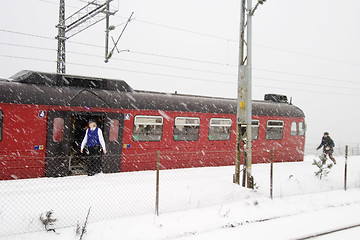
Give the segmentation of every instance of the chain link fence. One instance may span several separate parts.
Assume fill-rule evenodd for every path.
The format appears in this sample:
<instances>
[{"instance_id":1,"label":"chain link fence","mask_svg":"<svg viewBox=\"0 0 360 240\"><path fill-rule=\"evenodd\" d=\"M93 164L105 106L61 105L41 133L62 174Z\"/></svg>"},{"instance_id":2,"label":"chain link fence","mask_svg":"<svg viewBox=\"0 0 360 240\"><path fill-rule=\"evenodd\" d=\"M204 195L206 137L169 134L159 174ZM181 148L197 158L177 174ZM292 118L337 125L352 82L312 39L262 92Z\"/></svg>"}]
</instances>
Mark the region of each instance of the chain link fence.
<instances>
[{"instance_id":1,"label":"chain link fence","mask_svg":"<svg viewBox=\"0 0 360 240\"><path fill-rule=\"evenodd\" d=\"M52 178L17 179L0 181L0 236L4 236L30 232L45 231L45 226L39 219L49 212L53 213L51 217L56 219L51 228L75 227L83 223L90 208L89 222L122 217L149 214L154 214L156 205L156 171L140 171L136 172L124 172L108 174L101 173L93 176L82 175ZM161 166L161 161L169 157L175 160L176 156L182 159L190 154L203 154L199 152L186 152L182 153L176 152L160 152L159 193L159 213L178 211L215 205L247 198L240 187L232 183L232 176L234 172L234 166L189 168L166 170ZM154 168L156 164L157 152L150 152L146 154L154 159ZM126 157L140 159L144 154L134 154ZM209 154L224 154L224 151L214 151Z\"/></svg>"},{"instance_id":2,"label":"chain link fence","mask_svg":"<svg viewBox=\"0 0 360 240\"><path fill-rule=\"evenodd\" d=\"M354 143L346 145L348 146L348 152L349 156L360 156L360 143ZM314 153L316 152L315 150L319 145L320 141L319 143L306 143L306 147L305 145L306 150L305 151L306 155L316 154ZM334 155L343 156L345 155L345 145L343 144L336 143L336 145L334 149Z\"/></svg>"},{"instance_id":3,"label":"chain link fence","mask_svg":"<svg viewBox=\"0 0 360 240\"><path fill-rule=\"evenodd\" d=\"M344 155L335 154L336 164L334 164L328 157L323 166L321 159L322 155L322 151L319 150L318 155L305 155L304 161L298 162L278 162L282 160L277 159L277 152L282 150L275 150L273 153L273 164L271 164L271 152L268 152L268 163L252 165L252 173L257 191L265 195L271 195L272 190L272 197L279 197L314 193L341 189L350 188L360 188L360 156L356 155L352 155L349 150L346 158L345 147L344 148Z\"/></svg>"},{"instance_id":4,"label":"chain link fence","mask_svg":"<svg viewBox=\"0 0 360 240\"><path fill-rule=\"evenodd\" d=\"M89 222L122 217L139 215L154 214L157 201L156 192L158 183L158 210L159 214L218 205L248 199L254 197L270 197L270 188L271 152L265 152L269 157L267 163L251 165L255 186L254 190L245 189L233 183L234 166L219 166L166 170L161 167L161 160L181 155L186 156L191 152L160 152L158 157L157 151L146 153L154 159L154 168L159 158L159 176L157 184L157 171L124 172L108 174L99 173L93 176L82 175L65 177L9 180L0 181L0 236L4 236L45 230L45 226L40 220L40 216L46 216L46 212L53 211L52 217L57 219L51 228L75 227L83 223L90 208ZM331 168L329 173L320 179L315 173L319 168L312 163L317 156L306 155L303 162L278 162L277 155L274 151L273 178L273 196L278 197L312 193L344 188L345 156L336 156L337 164ZM347 188L360 187L360 156L349 155L347 163ZM225 152L215 151L211 154L220 156ZM142 158L138 153L131 157ZM200 152L195 152L191 154L203 154Z\"/></svg>"}]
</instances>

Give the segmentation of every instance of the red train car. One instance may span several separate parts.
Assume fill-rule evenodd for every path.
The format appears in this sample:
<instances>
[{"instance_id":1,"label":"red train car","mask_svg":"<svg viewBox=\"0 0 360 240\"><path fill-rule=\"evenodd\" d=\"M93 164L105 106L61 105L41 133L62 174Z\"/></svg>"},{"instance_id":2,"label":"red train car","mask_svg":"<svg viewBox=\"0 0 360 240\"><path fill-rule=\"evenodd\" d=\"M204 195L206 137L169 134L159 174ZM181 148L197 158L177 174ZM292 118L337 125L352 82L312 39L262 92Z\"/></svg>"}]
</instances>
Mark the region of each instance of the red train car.
<instances>
[{"instance_id":1,"label":"red train car","mask_svg":"<svg viewBox=\"0 0 360 240\"><path fill-rule=\"evenodd\" d=\"M123 171L155 170L156 162L156 151L161 150L161 164L166 169L211 166L220 166L233 165L235 160L236 126L236 100L230 99L136 91L123 81L27 71L22 71L8 80L0 80L0 180L25 178L66 176L83 173L86 163L79 150L89 118L95 119L103 130L108 153L102 157L103 173L113 173ZM304 156L305 134L305 117L303 111L294 105L278 99L276 95L270 95L272 99L265 101L253 101L253 163L260 163L268 161L268 150L277 148L275 161L302 161Z\"/></svg>"}]
</instances>

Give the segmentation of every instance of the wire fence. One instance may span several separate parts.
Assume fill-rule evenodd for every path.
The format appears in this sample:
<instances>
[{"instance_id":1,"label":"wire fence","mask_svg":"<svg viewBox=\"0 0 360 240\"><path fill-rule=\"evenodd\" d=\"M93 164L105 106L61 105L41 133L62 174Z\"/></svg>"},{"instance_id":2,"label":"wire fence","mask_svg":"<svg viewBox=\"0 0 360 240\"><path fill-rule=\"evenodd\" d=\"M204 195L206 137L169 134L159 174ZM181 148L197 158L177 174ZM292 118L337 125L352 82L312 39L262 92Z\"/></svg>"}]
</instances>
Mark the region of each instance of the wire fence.
<instances>
[{"instance_id":1,"label":"wire fence","mask_svg":"<svg viewBox=\"0 0 360 240\"><path fill-rule=\"evenodd\" d=\"M316 155L306 155L304 161L287 163L283 162L276 162L271 165L271 153L269 153L269 162L265 164L256 164L252 166L252 173L255 179L256 187L261 194L277 197L282 197L286 196L308 194L350 188L360 188L360 156L347 155L347 157L343 156L335 156L336 164L333 163L329 158L324 162L322 162L322 154ZM274 161L276 161L276 155L274 155Z\"/></svg>"},{"instance_id":2,"label":"wire fence","mask_svg":"<svg viewBox=\"0 0 360 240\"><path fill-rule=\"evenodd\" d=\"M306 194L337 189L344 189L345 173L345 155L336 157L337 163L325 174L321 178L315 174L319 169L313 162L319 160L318 156L306 155L304 161L298 162L280 162L276 157L280 155L274 152L273 174L271 179L271 152L262 152L268 157L263 164L253 164L252 171L255 185L254 190L250 190L233 183L234 165L175 169L164 169L160 162L191 155L204 154L200 152L158 152L146 153L154 159L153 164L156 165L158 159L159 173L153 170L149 171L125 172L106 174L101 173L93 176L82 175L53 178L46 178L7 180L0 181L0 236L12 235L29 232L44 231L46 225L39 219L46 218L46 213L52 212L51 218L57 218L50 228L76 227L83 224L90 208L89 222L138 215L154 214L156 210L159 214L218 205L258 197L270 197L271 181L273 197L279 197L302 194ZM360 156L354 156L350 154L347 160L347 188L355 188L360 187ZM210 154L220 157L233 152L220 151L214 151ZM141 158L144 154L132 154L131 158ZM196 162L195 156L191 161ZM329 159L326 164L331 164Z\"/></svg>"},{"instance_id":3,"label":"wire fence","mask_svg":"<svg viewBox=\"0 0 360 240\"><path fill-rule=\"evenodd\" d=\"M360 154L360 143L355 143L347 145L348 147L348 154L351 156L359 156ZM314 144L308 143L307 143L305 147L305 153L308 155L315 154L316 151L315 150L318 146L320 144L316 143ZM345 152L345 145L343 144L337 144L334 149L334 155L343 156L344 156Z\"/></svg>"}]
</instances>

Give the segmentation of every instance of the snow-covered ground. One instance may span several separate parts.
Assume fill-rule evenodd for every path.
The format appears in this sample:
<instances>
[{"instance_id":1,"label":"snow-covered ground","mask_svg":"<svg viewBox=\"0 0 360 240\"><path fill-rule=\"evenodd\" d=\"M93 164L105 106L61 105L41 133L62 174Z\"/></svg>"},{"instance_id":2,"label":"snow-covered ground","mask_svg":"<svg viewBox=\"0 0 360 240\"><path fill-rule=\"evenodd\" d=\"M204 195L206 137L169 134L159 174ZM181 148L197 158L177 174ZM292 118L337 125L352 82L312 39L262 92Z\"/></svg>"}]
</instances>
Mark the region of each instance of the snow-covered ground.
<instances>
[{"instance_id":1,"label":"snow-covered ground","mask_svg":"<svg viewBox=\"0 0 360 240\"><path fill-rule=\"evenodd\" d=\"M0 181L0 236L6 236L1 239L78 239L74 231L77 222L82 223L86 217L87 211L91 207L88 229L85 239L162 239L184 237L199 239L204 234L210 236L216 232L222 232L228 228L239 229L255 221L282 216L299 215L305 214L306 218L314 218L319 212L328 208L341 209L348 205L360 210L360 189L351 189L346 192L342 190L327 192L331 190L344 188L344 159L339 157L337 165L333 168L328 176L320 179L313 174L318 168L311 163L316 156L307 156L304 162L296 163L275 163L274 171L274 200L269 200L269 164L256 164L252 168L258 190L254 191L242 188L232 183L233 167L200 168L192 169L164 170L160 172L160 217L154 217L155 197L155 175L154 171L111 174L102 174L91 177L85 176L4 181ZM352 188L360 187L360 157L349 157L348 166L348 186ZM39 219L40 214L53 209L57 220L54 226L57 230L57 234L43 231L43 227ZM359 219L355 214L348 219ZM33 232L22 235L14 234Z\"/></svg>"},{"instance_id":2,"label":"snow-covered ground","mask_svg":"<svg viewBox=\"0 0 360 240\"><path fill-rule=\"evenodd\" d=\"M189 240L234 239L244 238L251 239L272 239L276 240L287 239L294 239L354 224L359 224L360 220L358 216L360 209L360 189L353 189L346 191L341 190L272 199L261 197L255 197L229 204L223 204L205 208L161 214L158 218L151 214L147 215L121 218L112 220L106 220L88 224L84 239L89 240L105 239L110 240L125 239L129 240L136 239L152 240L179 239ZM56 233L43 231L0 238L2 240L63 240L80 239L76 235L75 227L58 229ZM349 232L340 232L334 235L341 238L331 238L327 237L322 239L358 239L360 233L359 229L353 229Z\"/></svg>"}]
</instances>

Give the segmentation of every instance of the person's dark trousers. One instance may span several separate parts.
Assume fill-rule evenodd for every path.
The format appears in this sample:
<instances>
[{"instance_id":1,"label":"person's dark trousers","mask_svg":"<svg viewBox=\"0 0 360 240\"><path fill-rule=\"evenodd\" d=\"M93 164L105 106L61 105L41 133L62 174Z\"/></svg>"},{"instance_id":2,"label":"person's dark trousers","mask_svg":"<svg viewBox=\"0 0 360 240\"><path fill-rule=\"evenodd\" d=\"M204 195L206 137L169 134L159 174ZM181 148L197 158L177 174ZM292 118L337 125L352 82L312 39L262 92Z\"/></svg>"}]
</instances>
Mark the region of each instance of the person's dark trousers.
<instances>
[{"instance_id":1,"label":"person's dark trousers","mask_svg":"<svg viewBox=\"0 0 360 240\"><path fill-rule=\"evenodd\" d=\"M88 175L91 176L93 175L101 172L101 154L100 149L101 149L99 145L97 145L93 147L88 147L88 159L87 163L88 167Z\"/></svg>"},{"instance_id":2,"label":"person's dark trousers","mask_svg":"<svg viewBox=\"0 0 360 240\"><path fill-rule=\"evenodd\" d=\"M332 155L333 154L333 150L332 149L330 150L324 150L324 154L325 158L327 154L328 155L330 159L335 163L333 164L336 164L336 160L335 159Z\"/></svg>"}]
</instances>

